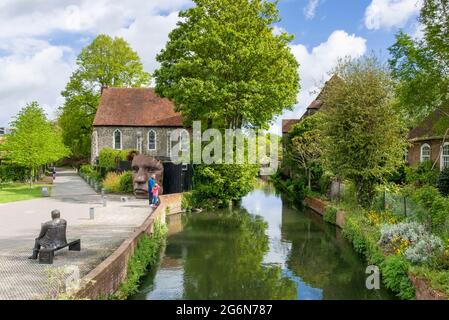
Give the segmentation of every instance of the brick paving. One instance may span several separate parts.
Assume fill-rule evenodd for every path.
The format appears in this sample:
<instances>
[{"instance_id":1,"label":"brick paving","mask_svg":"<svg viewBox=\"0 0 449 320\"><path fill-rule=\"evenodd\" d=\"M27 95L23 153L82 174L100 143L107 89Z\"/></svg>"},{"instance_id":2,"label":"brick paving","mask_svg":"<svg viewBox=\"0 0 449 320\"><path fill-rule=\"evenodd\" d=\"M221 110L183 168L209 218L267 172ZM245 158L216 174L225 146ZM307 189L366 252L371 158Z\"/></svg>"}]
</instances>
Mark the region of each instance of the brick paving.
<instances>
[{"instance_id":1,"label":"brick paving","mask_svg":"<svg viewBox=\"0 0 449 320\"><path fill-rule=\"evenodd\" d=\"M63 270L78 269L81 277L85 275L114 251L145 219L150 213L147 201L130 198L128 202L121 202L120 197L108 195L107 207L103 207L101 197L72 170L59 170L53 189L52 197L4 204L0 204L0 299L44 299L50 290L54 290L57 281L50 281L48 272L54 275ZM53 265L41 265L37 262L28 259L40 228L40 223L50 220L50 212L54 209L59 209L63 219L67 220L68 224L67 237L68 241L81 238L81 252L64 249L56 253ZM95 220L89 220L89 207L95 207Z\"/></svg>"}]
</instances>

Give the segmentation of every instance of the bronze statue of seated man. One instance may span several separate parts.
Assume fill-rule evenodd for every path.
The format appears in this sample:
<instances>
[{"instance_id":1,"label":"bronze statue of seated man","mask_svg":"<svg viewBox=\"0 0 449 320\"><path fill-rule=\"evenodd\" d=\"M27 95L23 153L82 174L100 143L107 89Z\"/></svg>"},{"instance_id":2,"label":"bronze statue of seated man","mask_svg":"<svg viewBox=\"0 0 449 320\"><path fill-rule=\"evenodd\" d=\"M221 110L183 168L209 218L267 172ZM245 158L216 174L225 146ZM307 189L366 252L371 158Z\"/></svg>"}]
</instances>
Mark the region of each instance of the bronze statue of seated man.
<instances>
[{"instance_id":1,"label":"bronze statue of seated man","mask_svg":"<svg viewBox=\"0 0 449 320\"><path fill-rule=\"evenodd\" d=\"M66 220L60 218L60 210L53 210L51 213L52 220L42 224L41 229L39 236L35 240L35 244L32 255L28 258L31 259L36 260L41 249L41 247L45 249L56 249L67 245L66 234L66 230L67 224Z\"/></svg>"}]
</instances>

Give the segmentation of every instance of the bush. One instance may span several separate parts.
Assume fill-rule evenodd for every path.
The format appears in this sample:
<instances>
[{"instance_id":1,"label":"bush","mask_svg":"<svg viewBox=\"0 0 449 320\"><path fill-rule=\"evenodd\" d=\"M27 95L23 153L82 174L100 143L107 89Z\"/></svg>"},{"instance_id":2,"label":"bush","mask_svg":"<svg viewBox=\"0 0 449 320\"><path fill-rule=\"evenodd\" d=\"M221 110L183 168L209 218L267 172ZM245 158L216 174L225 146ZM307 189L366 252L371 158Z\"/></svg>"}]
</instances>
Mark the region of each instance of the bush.
<instances>
[{"instance_id":1,"label":"bush","mask_svg":"<svg viewBox=\"0 0 449 320\"><path fill-rule=\"evenodd\" d=\"M427 261L434 253L442 250L443 246L441 240L437 237L428 233L423 226L415 222L409 223L401 223L393 225L383 225L381 228L381 235L379 243L386 251L388 253L402 255L409 261L413 263L421 263Z\"/></svg>"},{"instance_id":2,"label":"bush","mask_svg":"<svg viewBox=\"0 0 449 320\"><path fill-rule=\"evenodd\" d=\"M432 232L441 236L448 234L449 224L449 199L442 196L436 188L431 186L425 186L418 189L411 195L413 201L420 205L422 208L415 211L414 216L421 222L426 224Z\"/></svg>"},{"instance_id":3,"label":"bush","mask_svg":"<svg viewBox=\"0 0 449 320\"><path fill-rule=\"evenodd\" d=\"M440 172L438 180L438 189L443 195L448 196L449 194L449 168L446 168Z\"/></svg>"},{"instance_id":4,"label":"bush","mask_svg":"<svg viewBox=\"0 0 449 320\"><path fill-rule=\"evenodd\" d=\"M137 151L133 150L117 150L110 148L104 148L100 151L99 158L99 166L104 168L107 170L112 170L117 168L120 162L120 161L124 161L128 159L128 155L137 153Z\"/></svg>"},{"instance_id":5,"label":"bush","mask_svg":"<svg viewBox=\"0 0 449 320\"><path fill-rule=\"evenodd\" d=\"M132 193L133 191L133 185L132 176L132 172L128 171L120 175L119 190L122 193Z\"/></svg>"},{"instance_id":6,"label":"bush","mask_svg":"<svg viewBox=\"0 0 449 320\"><path fill-rule=\"evenodd\" d=\"M121 176L115 172L109 172L103 181L103 186L106 191L112 193L118 193L120 190L120 184Z\"/></svg>"},{"instance_id":7,"label":"bush","mask_svg":"<svg viewBox=\"0 0 449 320\"><path fill-rule=\"evenodd\" d=\"M325 221L332 224L336 224L336 219L338 210L339 209L331 205L328 205L325 209L324 218L323 216L324 221Z\"/></svg>"},{"instance_id":8,"label":"bush","mask_svg":"<svg viewBox=\"0 0 449 320\"><path fill-rule=\"evenodd\" d=\"M406 167L405 171L406 175L406 183L413 184L417 186L429 185L433 186L437 186L438 182L439 173L436 168L432 169L433 163L429 161L425 161L414 167Z\"/></svg>"},{"instance_id":9,"label":"bush","mask_svg":"<svg viewBox=\"0 0 449 320\"><path fill-rule=\"evenodd\" d=\"M13 182L24 182L30 180L31 177L29 168L15 164L9 163L2 163L0 166L0 182L4 183Z\"/></svg>"},{"instance_id":10,"label":"bush","mask_svg":"<svg viewBox=\"0 0 449 320\"><path fill-rule=\"evenodd\" d=\"M256 165L241 165L213 164L211 165L198 165L194 167L194 177L193 175L194 189L192 192L192 203L195 207L208 208L216 208L228 206L230 202L238 201L252 189L256 180L258 169Z\"/></svg>"},{"instance_id":11,"label":"bush","mask_svg":"<svg viewBox=\"0 0 449 320\"><path fill-rule=\"evenodd\" d=\"M388 257L387 257L381 267L382 269L383 281L387 288L391 289L392 291L397 292L399 297L402 299L415 299L415 290L413 285L408 277L408 273L409 265L402 256L393 255Z\"/></svg>"}]
</instances>

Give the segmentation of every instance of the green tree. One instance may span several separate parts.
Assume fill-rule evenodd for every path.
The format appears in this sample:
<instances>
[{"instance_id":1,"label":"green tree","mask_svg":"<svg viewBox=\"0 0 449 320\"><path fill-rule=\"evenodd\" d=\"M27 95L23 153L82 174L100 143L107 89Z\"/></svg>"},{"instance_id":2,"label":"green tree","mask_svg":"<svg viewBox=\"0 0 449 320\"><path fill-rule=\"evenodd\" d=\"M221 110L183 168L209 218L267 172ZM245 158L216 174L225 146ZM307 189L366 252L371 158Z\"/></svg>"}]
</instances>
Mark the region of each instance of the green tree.
<instances>
[{"instance_id":1,"label":"green tree","mask_svg":"<svg viewBox=\"0 0 449 320\"><path fill-rule=\"evenodd\" d=\"M260 0L194 0L195 6L180 13L181 20L170 34L165 49L156 57L162 66L155 71L156 89L159 94L173 100L177 111L181 111L188 126L192 121L200 120L214 128L238 128L245 126L266 127L273 117L281 114L284 109L290 109L295 104L299 86L298 65L288 46L293 37L284 32L275 36L272 24L280 20L275 2Z\"/></svg>"},{"instance_id":2,"label":"green tree","mask_svg":"<svg viewBox=\"0 0 449 320\"><path fill-rule=\"evenodd\" d=\"M64 157L69 155L69 151L62 141L60 133L56 131L51 122L48 121L43 110L37 102L33 102L22 109L17 116L15 121L11 122L14 129L8 136L2 148L6 151L9 159L16 164L26 166L30 171L32 177L36 177L36 172L38 167L51 162L54 162ZM30 187L32 183L32 179L30 179Z\"/></svg>"},{"instance_id":3,"label":"green tree","mask_svg":"<svg viewBox=\"0 0 449 320\"><path fill-rule=\"evenodd\" d=\"M404 159L405 141L403 126L397 114L392 106L393 96L392 80L386 68L380 64L375 57L364 57L357 60L349 60L341 61L335 71L343 81L334 81L323 94L323 101L325 106L322 110L322 122L321 127L324 145L323 160L326 167L338 177L350 180L355 183L358 203L364 207L369 207L372 203L375 193L375 186L384 180L387 175L395 171Z\"/></svg>"},{"instance_id":4,"label":"green tree","mask_svg":"<svg viewBox=\"0 0 449 320\"><path fill-rule=\"evenodd\" d=\"M115 87L140 87L149 84L150 75L144 71L140 58L124 39L118 37L112 38L106 35L98 35L92 43L83 49L77 59L77 67L61 95L65 98L65 103L59 110L59 123L63 131L63 137L65 144L69 146L74 156L88 156L90 152L92 124L98 106L102 88L110 86Z\"/></svg>"},{"instance_id":5,"label":"green tree","mask_svg":"<svg viewBox=\"0 0 449 320\"><path fill-rule=\"evenodd\" d=\"M308 181L308 187L311 191L313 169L317 164L322 152L321 137L320 138L321 133L318 126L321 113L317 113L304 119L299 123L293 126L288 135L287 157L293 164L293 165L298 167L304 171Z\"/></svg>"},{"instance_id":6,"label":"green tree","mask_svg":"<svg viewBox=\"0 0 449 320\"><path fill-rule=\"evenodd\" d=\"M424 39L414 39L410 36L400 31L396 36L396 43L389 49L391 56L389 61L393 76L397 81L396 93L398 98L398 106L410 126L415 125L436 108L447 107L449 99L449 0L425 0L419 19L423 27Z\"/></svg>"}]
</instances>

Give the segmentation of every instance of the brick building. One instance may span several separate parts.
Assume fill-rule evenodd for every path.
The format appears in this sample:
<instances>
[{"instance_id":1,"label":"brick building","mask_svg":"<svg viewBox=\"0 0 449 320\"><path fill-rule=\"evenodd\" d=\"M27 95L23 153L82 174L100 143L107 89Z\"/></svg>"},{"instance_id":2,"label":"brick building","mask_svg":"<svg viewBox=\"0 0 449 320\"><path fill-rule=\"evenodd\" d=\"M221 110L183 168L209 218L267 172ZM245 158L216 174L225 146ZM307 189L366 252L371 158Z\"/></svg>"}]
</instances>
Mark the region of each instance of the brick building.
<instances>
[{"instance_id":1,"label":"brick building","mask_svg":"<svg viewBox=\"0 0 449 320\"><path fill-rule=\"evenodd\" d=\"M411 130L408 137L410 145L407 151L407 160L410 165L413 166L425 161L429 161L436 162L436 167L441 170L446 167L449 167L449 136L444 139L445 134L448 129L447 125L449 117L449 108L444 109L438 109L427 117L416 127Z\"/></svg>"},{"instance_id":2,"label":"brick building","mask_svg":"<svg viewBox=\"0 0 449 320\"><path fill-rule=\"evenodd\" d=\"M91 146L92 162L95 162L98 157L101 150L106 147L117 149L136 149L141 153L153 156L158 159L165 161L169 159L170 155L170 135L172 130L183 128L183 123L181 114L174 111L174 106L170 100L159 97L152 88L105 88L102 93L98 109L93 124L92 144Z\"/></svg>"}]
</instances>

